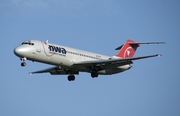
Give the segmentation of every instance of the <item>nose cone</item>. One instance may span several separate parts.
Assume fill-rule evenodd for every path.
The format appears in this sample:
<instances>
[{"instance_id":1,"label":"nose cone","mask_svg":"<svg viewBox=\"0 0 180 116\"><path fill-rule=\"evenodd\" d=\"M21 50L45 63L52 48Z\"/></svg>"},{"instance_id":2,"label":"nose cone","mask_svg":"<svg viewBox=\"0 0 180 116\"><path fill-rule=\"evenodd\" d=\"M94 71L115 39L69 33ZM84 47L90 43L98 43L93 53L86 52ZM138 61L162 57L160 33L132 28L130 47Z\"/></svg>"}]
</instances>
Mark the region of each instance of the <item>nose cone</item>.
<instances>
[{"instance_id":1,"label":"nose cone","mask_svg":"<svg viewBox=\"0 0 180 116\"><path fill-rule=\"evenodd\" d=\"M24 53L22 53L23 51L24 50L18 47L14 49L14 53L16 56L20 56Z\"/></svg>"},{"instance_id":2,"label":"nose cone","mask_svg":"<svg viewBox=\"0 0 180 116\"><path fill-rule=\"evenodd\" d=\"M25 55L29 53L29 49L28 49L24 47L20 46L14 49L14 54L17 56L22 57L27 56Z\"/></svg>"}]
</instances>

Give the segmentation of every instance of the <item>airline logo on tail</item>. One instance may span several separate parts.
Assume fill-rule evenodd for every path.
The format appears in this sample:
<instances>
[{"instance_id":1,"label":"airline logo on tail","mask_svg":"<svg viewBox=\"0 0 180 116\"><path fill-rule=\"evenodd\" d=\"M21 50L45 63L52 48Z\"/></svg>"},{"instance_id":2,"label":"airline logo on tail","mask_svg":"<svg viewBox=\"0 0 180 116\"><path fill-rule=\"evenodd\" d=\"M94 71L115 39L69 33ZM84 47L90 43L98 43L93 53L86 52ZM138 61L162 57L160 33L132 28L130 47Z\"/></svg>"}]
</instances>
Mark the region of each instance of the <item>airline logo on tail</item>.
<instances>
[{"instance_id":1,"label":"airline logo on tail","mask_svg":"<svg viewBox=\"0 0 180 116\"><path fill-rule=\"evenodd\" d=\"M131 40L127 40L125 44L124 44L119 48L117 49L120 49L118 54L115 55L122 58L124 58L133 57L137 48L138 46L139 48L139 44L130 44L136 41Z\"/></svg>"},{"instance_id":2,"label":"airline logo on tail","mask_svg":"<svg viewBox=\"0 0 180 116\"><path fill-rule=\"evenodd\" d=\"M132 52L133 52L131 47L130 47L126 48L126 49L124 53L124 58L127 57L129 57Z\"/></svg>"}]
</instances>

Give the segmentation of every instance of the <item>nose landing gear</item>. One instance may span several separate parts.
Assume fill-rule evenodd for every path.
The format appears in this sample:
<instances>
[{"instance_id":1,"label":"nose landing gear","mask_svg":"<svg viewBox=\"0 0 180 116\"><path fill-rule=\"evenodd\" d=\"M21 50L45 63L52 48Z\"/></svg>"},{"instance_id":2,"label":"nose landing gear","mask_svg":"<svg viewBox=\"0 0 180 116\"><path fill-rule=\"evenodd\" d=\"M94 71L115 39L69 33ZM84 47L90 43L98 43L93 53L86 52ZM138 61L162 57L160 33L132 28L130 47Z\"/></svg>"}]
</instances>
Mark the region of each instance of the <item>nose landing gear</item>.
<instances>
[{"instance_id":1,"label":"nose landing gear","mask_svg":"<svg viewBox=\"0 0 180 116\"><path fill-rule=\"evenodd\" d=\"M26 66L25 60L28 60L26 58L22 58L19 60L23 61L21 64L22 67Z\"/></svg>"},{"instance_id":2,"label":"nose landing gear","mask_svg":"<svg viewBox=\"0 0 180 116\"><path fill-rule=\"evenodd\" d=\"M21 64L22 67L26 66L26 64L27 63L23 62Z\"/></svg>"}]
</instances>

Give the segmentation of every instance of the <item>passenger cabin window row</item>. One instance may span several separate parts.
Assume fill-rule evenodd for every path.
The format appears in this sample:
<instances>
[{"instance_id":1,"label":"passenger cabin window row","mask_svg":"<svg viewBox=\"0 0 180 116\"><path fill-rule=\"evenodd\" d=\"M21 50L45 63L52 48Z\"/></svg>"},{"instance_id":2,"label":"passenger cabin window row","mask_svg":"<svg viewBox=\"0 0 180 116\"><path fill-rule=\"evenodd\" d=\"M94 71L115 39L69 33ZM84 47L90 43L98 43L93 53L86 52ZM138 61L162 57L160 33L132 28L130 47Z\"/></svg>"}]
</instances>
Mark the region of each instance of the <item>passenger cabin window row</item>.
<instances>
[{"instance_id":1,"label":"passenger cabin window row","mask_svg":"<svg viewBox=\"0 0 180 116\"><path fill-rule=\"evenodd\" d=\"M96 57L83 54L73 52L69 51L66 51L70 54L81 56L94 59L100 59L102 58L98 58Z\"/></svg>"}]
</instances>

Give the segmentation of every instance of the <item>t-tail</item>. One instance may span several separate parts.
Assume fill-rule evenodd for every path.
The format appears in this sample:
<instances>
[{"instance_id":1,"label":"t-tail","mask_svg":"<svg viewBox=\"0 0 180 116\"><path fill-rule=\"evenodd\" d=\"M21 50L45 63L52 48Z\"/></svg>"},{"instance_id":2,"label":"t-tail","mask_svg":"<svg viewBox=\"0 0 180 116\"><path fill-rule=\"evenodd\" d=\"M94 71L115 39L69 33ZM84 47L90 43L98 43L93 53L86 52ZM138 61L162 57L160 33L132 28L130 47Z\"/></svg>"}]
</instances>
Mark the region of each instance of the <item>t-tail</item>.
<instances>
[{"instance_id":1,"label":"t-tail","mask_svg":"<svg viewBox=\"0 0 180 116\"><path fill-rule=\"evenodd\" d=\"M118 57L125 58L129 58L133 57L137 49L140 45L141 44L163 44L166 42L136 42L132 40L128 40L124 43L126 44L124 44L114 50L119 50L119 52L115 55Z\"/></svg>"},{"instance_id":2,"label":"t-tail","mask_svg":"<svg viewBox=\"0 0 180 116\"><path fill-rule=\"evenodd\" d=\"M139 44L129 44L134 42L136 42L132 40L128 40L125 42L126 43L121 46L115 49L120 51L115 55L118 57L124 58L133 57L137 49L138 46L139 48Z\"/></svg>"}]
</instances>

